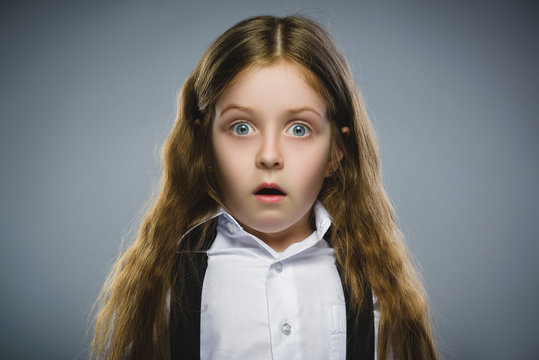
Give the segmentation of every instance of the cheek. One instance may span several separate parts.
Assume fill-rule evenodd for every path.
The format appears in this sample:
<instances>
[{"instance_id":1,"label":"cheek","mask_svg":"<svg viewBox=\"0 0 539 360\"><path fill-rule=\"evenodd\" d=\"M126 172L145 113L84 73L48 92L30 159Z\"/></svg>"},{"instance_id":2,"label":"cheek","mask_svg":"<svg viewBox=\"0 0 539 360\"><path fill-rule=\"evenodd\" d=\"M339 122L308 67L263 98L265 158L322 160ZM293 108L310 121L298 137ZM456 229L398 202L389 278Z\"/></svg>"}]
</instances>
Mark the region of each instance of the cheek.
<instances>
[{"instance_id":1,"label":"cheek","mask_svg":"<svg viewBox=\"0 0 539 360\"><path fill-rule=\"evenodd\" d=\"M304 193L310 193L317 192L322 185L328 164L329 150L329 145L321 143L306 150L300 151L300 149L290 149L290 153L291 155L288 162L290 172L298 175L294 177L298 187L302 188Z\"/></svg>"},{"instance_id":2,"label":"cheek","mask_svg":"<svg viewBox=\"0 0 539 360\"><path fill-rule=\"evenodd\" d=\"M213 143L217 169L217 179L219 183L227 187L227 191L234 190L230 188L237 184L241 183L246 177L247 172L249 169L248 158L244 150L240 147L234 146L225 140L218 137L216 138Z\"/></svg>"}]
</instances>

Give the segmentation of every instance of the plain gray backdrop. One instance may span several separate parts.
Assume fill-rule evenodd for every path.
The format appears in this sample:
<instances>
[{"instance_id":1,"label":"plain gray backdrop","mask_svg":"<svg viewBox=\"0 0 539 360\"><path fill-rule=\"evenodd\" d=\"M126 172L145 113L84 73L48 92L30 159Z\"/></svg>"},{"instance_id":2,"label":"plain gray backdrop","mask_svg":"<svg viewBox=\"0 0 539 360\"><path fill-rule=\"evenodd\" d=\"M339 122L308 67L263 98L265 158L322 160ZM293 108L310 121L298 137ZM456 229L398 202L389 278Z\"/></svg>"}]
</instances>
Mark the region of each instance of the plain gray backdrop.
<instances>
[{"instance_id":1,"label":"plain gray backdrop","mask_svg":"<svg viewBox=\"0 0 539 360\"><path fill-rule=\"evenodd\" d=\"M123 239L128 239L137 228L140 210L160 178L160 148L174 121L177 91L204 51L219 34L243 18L261 14L285 15L295 13L310 16L325 26L347 58L363 94L380 143L384 183L430 297L432 321L441 354L447 359L539 359L539 290L538 193L539 10L537 2L442 1L298 1L242 1L185 3L178 1L83 1L3 2L0 6L0 278L0 359L86 359L88 314Z\"/></svg>"}]
</instances>

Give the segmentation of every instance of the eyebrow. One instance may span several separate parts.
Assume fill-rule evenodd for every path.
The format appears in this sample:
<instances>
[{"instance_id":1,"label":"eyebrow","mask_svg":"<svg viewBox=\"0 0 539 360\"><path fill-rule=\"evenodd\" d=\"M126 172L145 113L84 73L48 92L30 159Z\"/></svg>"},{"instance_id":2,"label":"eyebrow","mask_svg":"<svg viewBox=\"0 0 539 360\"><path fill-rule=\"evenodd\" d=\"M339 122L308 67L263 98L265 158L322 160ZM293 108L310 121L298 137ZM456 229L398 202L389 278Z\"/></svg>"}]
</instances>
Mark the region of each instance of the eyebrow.
<instances>
[{"instance_id":1,"label":"eyebrow","mask_svg":"<svg viewBox=\"0 0 539 360\"><path fill-rule=\"evenodd\" d=\"M252 115L252 114L256 113L256 111L250 108L242 106L235 104L230 104L225 107L220 111L219 116L221 116L226 112L230 110L235 109L248 113ZM294 114L299 113L305 111L313 112L314 113L322 119L323 119L323 116L317 111L313 108L308 106L304 106L302 107L289 109L285 112L288 114Z\"/></svg>"}]
</instances>

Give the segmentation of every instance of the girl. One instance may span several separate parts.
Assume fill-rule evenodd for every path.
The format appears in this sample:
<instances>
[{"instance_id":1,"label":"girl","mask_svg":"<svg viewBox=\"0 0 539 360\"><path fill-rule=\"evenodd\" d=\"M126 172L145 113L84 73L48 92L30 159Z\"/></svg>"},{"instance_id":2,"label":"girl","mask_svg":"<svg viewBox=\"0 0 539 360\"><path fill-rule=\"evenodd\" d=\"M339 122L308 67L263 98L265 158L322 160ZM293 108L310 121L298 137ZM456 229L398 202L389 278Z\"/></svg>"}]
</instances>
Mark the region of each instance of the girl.
<instances>
[{"instance_id":1,"label":"girl","mask_svg":"<svg viewBox=\"0 0 539 360\"><path fill-rule=\"evenodd\" d=\"M148 359L360 359L437 359L427 313L426 296L412 268L390 204L382 187L377 144L358 90L346 62L325 31L313 21L299 16L282 17L261 16L243 20L222 34L205 53L181 89L176 122L163 148L164 167L160 194L141 225L136 241L117 261L101 293L92 348L94 357Z\"/></svg>"}]
</instances>

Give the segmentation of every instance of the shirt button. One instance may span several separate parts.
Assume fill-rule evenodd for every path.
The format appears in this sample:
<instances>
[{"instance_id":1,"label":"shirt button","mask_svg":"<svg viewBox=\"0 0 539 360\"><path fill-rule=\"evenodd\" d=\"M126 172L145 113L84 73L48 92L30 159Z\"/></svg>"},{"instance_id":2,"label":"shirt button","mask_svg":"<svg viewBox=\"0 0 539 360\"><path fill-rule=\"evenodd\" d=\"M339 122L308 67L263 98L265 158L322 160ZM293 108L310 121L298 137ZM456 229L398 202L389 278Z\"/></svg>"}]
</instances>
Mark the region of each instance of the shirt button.
<instances>
[{"instance_id":1,"label":"shirt button","mask_svg":"<svg viewBox=\"0 0 539 360\"><path fill-rule=\"evenodd\" d=\"M235 228L232 223L231 224L230 222L226 224L227 229L232 233L235 233Z\"/></svg>"},{"instance_id":2,"label":"shirt button","mask_svg":"<svg viewBox=\"0 0 539 360\"><path fill-rule=\"evenodd\" d=\"M282 272L283 266L281 262L276 262L278 263L274 263L273 266L272 266L275 271L279 273Z\"/></svg>"},{"instance_id":3,"label":"shirt button","mask_svg":"<svg viewBox=\"0 0 539 360\"><path fill-rule=\"evenodd\" d=\"M291 328L290 324L289 324L285 322L281 326L281 330L282 334L283 334L287 336L291 334Z\"/></svg>"}]
</instances>

